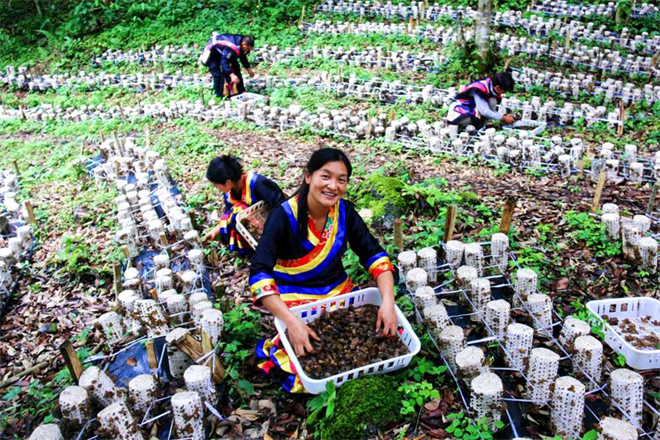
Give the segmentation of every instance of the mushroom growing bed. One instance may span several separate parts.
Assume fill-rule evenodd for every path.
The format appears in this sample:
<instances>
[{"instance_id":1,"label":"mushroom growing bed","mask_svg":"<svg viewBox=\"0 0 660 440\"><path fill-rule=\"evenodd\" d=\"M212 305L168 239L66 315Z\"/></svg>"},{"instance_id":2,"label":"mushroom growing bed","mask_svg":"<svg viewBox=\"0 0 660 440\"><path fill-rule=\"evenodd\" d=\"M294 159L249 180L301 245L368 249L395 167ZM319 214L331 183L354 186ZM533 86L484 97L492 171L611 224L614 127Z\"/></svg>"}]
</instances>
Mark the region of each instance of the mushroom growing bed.
<instances>
[{"instance_id":1,"label":"mushroom growing bed","mask_svg":"<svg viewBox=\"0 0 660 440\"><path fill-rule=\"evenodd\" d=\"M399 266L408 292L414 303L418 319L427 325L429 333L456 384L462 406L475 422L484 418L498 438L517 438L535 435L560 435L564 438L580 438L583 431L593 429L610 432L612 424L619 428L619 436L628 432L644 434L640 438L652 438L655 421L660 414L646 393L651 376L643 376L627 368L615 369L605 362L603 344L591 335L591 325L572 317L563 318L554 311L551 297L538 291L536 272L518 265L515 254L509 250L507 236L498 233L493 235L490 242L466 244L452 240L437 249L427 248L416 252L407 250L399 255ZM430 250L434 251L438 257L434 265L422 266ZM498 421L504 422L500 430L496 426Z\"/></svg>"}]
</instances>

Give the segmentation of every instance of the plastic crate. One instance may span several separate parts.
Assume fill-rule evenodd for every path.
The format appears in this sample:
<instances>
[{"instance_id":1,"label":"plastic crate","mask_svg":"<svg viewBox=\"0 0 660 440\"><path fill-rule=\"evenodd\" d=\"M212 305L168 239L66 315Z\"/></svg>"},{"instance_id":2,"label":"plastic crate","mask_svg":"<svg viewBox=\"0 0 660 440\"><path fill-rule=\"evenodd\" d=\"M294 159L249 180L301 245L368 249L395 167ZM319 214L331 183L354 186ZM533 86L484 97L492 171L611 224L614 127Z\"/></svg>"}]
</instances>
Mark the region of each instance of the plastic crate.
<instances>
[{"instance_id":1,"label":"plastic crate","mask_svg":"<svg viewBox=\"0 0 660 440\"><path fill-rule=\"evenodd\" d=\"M242 221L251 217L259 213L263 212L265 213L267 206L264 201L260 201L255 204L247 208L239 213L236 218L236 228L238 232L248 243L255 251L258 245L258 241L253 237L242 223Z\"/></svg>"},{"instance_id":2,"label":"plastic crate","mask_svg":"<svg viewBox=\"0 0 660 440\"><path fill-rule=\"evenodd\" d=\"M603 315L609 318L626 319L639 318L649 316L654 320L660 321L660 301L652 298L639 297L635 298L607 299L587 302L587 308L599 318L601 318L605 332L605 340L612 349L625 356L627 365L635 369L641 370L656 369L660 368L660 350L642 350L635 347L625 340L622 334L618 332L616 327L611 326L607 321L602 319Z\"/></svg>"},{"instance_id":3,"label":"plastic crate","mask_svg":"<svg viewBox=\"0 0 660 440\"><path fill-rule=\"evenodd\" d=\"M313 379L306 375L288 339L286 332L286 325L275 317L275 324L284 346L306 390L312 394L324 393L327 382L333 382L336 386L340 386L350 380L366 375L382 374L404 368L408 365L413 357L420 351L421 345L420 340L414 332L412 327L399 308L395 304L395 310L399 327L404 330L397 333L399 337L408 348L410 352L405 355L374 363L322 379ZM320 317L323 310L330 312L343 308L347 308L352 305L356 307L369 304L378 305L382 304L379 289L373 287L298 306L289 309L293 314L304 322L309 323Z\"/></svg>"}]
</instances>

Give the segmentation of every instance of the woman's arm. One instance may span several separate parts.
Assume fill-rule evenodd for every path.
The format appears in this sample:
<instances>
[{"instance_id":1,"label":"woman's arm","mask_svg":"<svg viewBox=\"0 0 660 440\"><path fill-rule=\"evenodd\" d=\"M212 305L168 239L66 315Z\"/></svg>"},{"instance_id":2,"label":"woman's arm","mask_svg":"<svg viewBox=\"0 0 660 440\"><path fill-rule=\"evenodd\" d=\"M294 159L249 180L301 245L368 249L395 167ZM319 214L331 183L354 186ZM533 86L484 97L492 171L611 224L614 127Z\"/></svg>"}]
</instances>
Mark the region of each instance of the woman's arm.
<instances>
[{"instance_id":1,"label":"woman's arm","mask_svg":"<svg viewBox=\"0 0 660 440\"><path fill-rule=\"evenodd\" d=\"M276 317L284 322L287 326L289 339L297 355L302 357L306 353L314 353L309 337L319 340L318 336L305 324L291 313L286 305L279 296L279 292L273 276L273 269L277 260L277 247L286 245L286 229L288 225L286 215L282 208L276 208L268 216L260 242L251 261L249 284L255 303L260 303Z\"/></svg>"},{"instance_id":2,"label":"woman's arm","mask_svg":"<svg viewBox=\"0 0 660 440\"><path fill-rule=\"evenodd\" d=\"M376 327L377 332L382 330L383 336L395 336L398 326L398 322L395 310L394 289L394 278L392 272L388 271L381 273L376 280L382 299L382 303L378 315Z\"/></svg>"},{"instance_id":3,"label":"woman's arm","mask_svg":"<svg viewBox=\"0 0 660 440\"><path fill-rule=\"evenodd\" d=\"M379 311L377 323L377 330L382 330L382 334L386 336L395 336L398 325L394 305L394 288L393 267L390 262L389 258L380 245L370 232L364 222L350 202L346 202L348 230L348 238L351 249L358 255L361 263L377 283L382 299L382 303Z\"/></svg>"}]
</instances>

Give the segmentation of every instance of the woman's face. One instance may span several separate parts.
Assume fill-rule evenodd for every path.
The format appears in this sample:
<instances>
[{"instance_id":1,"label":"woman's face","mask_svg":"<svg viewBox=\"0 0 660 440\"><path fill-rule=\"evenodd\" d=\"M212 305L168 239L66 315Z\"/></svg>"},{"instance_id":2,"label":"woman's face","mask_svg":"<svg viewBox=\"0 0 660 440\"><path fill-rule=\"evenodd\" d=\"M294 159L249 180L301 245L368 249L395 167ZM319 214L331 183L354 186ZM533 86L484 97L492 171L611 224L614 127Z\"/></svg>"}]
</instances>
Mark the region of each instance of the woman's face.
<instances>
[{"instance_id":1,"label":"woman's face","mask_svg":"<svg viewBox=\"0 0 660 440\"><path fill-rule=\"evenodd\" d=\"M231 180L227 180L224 184L217 183L213 183L213 186L223 193L227 193L230 192L233 187L232 182Z\"/></svg>"},{"instance_id":2,"label":"woman's face","mask_svg":"<svg viewBox=\"0 0 660 440\"><path fill-rule=\"evenodd\" d=\"M348 180L348 169L344 163L340 161L334 161L327 163L312 174L306 173L305 180L309 187L309 197L321 206L328 208L332 207L342 198L346 191Z\"/></svg>"}]
</instances>

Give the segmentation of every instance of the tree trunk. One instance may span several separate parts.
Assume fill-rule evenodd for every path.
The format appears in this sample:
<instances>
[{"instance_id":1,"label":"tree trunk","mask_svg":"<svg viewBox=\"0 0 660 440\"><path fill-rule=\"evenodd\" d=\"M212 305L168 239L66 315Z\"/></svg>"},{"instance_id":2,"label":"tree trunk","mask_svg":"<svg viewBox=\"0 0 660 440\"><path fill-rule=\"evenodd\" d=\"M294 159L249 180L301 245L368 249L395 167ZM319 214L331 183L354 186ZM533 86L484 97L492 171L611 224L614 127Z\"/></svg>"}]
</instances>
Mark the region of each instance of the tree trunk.
<instances>
[{"instance_id":1,"label":"tree trunk","mask_svg":"<svg viewBox=\"0 0 660 440\"><path fill-rule=\"evenodd\" d=\"M478 7L478 13L476 19L475 41L477 54L480 59L482 67L485 71L488 67L491 60L489 35L492 19L492 0L479 0Z\"/></svg>"}]
</instances>

